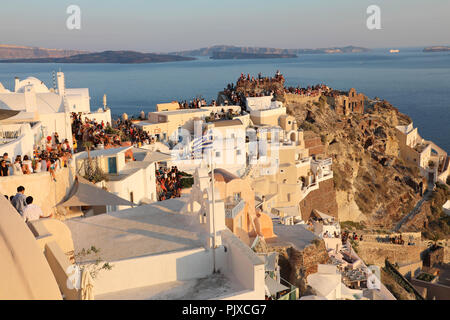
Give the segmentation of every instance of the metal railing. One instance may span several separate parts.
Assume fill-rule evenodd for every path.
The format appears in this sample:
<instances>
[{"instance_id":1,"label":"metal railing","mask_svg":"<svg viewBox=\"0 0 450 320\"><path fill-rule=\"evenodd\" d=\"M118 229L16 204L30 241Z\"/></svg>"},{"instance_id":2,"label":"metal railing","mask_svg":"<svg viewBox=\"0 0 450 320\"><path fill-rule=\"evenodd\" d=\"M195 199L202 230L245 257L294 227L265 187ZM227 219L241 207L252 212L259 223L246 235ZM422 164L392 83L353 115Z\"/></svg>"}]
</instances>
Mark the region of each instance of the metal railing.
<instances>
[{"instance_id":1,"label":"metal railing","mask_svg":"<svg viewBox=\"0 0 450 320\"><path fill-rule=\"evenodd\" d=\"M245 203L245 201L244 200L240 200L233 208L229 209L226 210L226 217L229 218L235 218L239 212L240 212L244 209Z\"/></svg>"}]
</instances>

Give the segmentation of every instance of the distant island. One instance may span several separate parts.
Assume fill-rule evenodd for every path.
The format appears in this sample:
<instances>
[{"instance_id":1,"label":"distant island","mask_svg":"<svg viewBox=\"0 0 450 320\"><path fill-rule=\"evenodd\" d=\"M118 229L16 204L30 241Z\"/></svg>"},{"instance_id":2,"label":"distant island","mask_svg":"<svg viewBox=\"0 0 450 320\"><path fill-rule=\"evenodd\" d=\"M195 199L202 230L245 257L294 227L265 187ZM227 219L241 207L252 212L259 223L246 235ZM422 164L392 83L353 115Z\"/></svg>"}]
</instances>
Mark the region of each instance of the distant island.
<instances>
[{"instance_id":1,"label":"distant island","mask_svg":"<svg viewBox=\"0 0 450 320\"><path fill-rule=\"evenodd\" d=\"M183 56L195 57L196 56L208 56L212 57L216 52L239 53L252 54L277 54L281 55L318 54L348 53L358 53L371 51L370 49L352 46L311 49L285 49L261 47L243 47L224 45L214 46L191 50L172 52L168 54Z\"/></svg>"},{"instance_id":2,"label":"distant island","mask_svg":"<svg viewBox=\"0 0 450 320\"><path fill-rule=\"evenodd\" d=\"M127 64L150 63L181 61L186 61L195 60L195 58L165 54L143 53L132 51L106 51L102 52L82 54L78 54L66 57L56 58L50 58L52 57L44 58L20 59L7 59L0 60L0 63L116 63Z\"/></svg>"},{"instance_id":3,"label":"distant island","mask_svg":"<svg viewBox=\"0 0 450 320\"><path fill-rule=\"evenodd\" d=\"M423 52L445 52L450 51L450 46L432 46L423 49Z\"/></svg>"},{"instance_id":4,"label":"distant island","mask_svg":"<svg viewBox=\"0 0 450 320\"><path fill-rule=\"evenodd\" d=\"M92 52L77 50L51 49L13 45L0 44L0 63L118 63L127 64L150 63L184 61L195 60L195 57L202 56L208 56L212 59L259 59L282 58L294 58L299 55L308 54L327 54L368 52L370 50L366 48L351 46L311 49L283 49L263 47L242 47L226 45L218 45L192 50L164 53L145 53L133 51L114 51Z\"/></svg>"},{"instance_id":5,"label":"distant island","mask_svg":"<svg viewBox=\"0 0 450 320\"><path fill-rule=\"evenodd\" d=\"M44 58L58 58L71 56L79 54L84 54L90 52L79 50L51 49L36 47L14 45L0 44L0 60L9 59L21 59Z\"/></svg>"},{"instance_id":6,"label":"distant island","mask_svg":"<svg viewBox=\"0 0 450 320\"><path fill-rule=\"evenodd\" d=\"M233 59L260 59L291 58L295 58L298 56L294 54L287 54L265 53L254 53L232 52L213 52L212 56L209 58L214 59L220 60Z\"/></svg>"}]
</instances>

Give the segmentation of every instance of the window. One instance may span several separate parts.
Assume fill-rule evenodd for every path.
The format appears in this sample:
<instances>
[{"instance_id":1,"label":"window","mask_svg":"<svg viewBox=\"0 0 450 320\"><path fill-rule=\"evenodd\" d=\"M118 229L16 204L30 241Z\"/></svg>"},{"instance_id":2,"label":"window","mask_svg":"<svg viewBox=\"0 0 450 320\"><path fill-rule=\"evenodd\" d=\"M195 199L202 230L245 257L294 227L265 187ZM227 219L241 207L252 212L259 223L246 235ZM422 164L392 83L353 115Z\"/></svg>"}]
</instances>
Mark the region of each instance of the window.
<instances>
[{"instance_id":1,"label":"window","mask_svg":"<svg viewBox=\"0 0 450 320\"><path fill-rule=\"evenodd\" d=\"M216 152L216 158L220 157L220 152Z\"/></svg>"},{"instance_id":2,"label":"window","mask_svg":"<svg viewBox=\"0 0 450 320\"><path fill-rule=\"evenodd\" d=\"M236 155L241 155L241 150L237 150L236 153Z\"/></svg>"}]
</instances>

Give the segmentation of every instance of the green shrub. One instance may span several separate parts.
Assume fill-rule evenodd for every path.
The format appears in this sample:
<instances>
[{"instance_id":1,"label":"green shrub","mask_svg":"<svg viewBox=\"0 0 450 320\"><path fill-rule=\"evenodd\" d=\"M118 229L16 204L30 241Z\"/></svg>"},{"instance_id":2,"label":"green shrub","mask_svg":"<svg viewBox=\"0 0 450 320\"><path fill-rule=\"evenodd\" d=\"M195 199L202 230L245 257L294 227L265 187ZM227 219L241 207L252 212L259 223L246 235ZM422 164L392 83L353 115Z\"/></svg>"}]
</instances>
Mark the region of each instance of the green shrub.
<instances>
[{"instance_id":1,"label":"green shrub","mask_svg":"<svg viewBox=\"0 0 450 320\"><path fill-rule=\"evenodd\" d=\"M182 178L181 181L181 185L182 189L191 188L194 183L194 178L192 177L185 177L187 178Z\"/></svg>"}]
</instances>

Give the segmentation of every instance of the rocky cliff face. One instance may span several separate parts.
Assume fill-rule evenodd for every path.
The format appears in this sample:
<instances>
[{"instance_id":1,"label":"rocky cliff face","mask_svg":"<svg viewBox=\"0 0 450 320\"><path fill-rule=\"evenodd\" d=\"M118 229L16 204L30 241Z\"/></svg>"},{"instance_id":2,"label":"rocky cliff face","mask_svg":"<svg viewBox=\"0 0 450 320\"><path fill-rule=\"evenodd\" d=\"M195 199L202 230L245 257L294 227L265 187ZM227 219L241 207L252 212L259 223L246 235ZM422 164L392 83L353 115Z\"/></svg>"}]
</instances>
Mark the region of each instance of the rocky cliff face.
<instances>
[{"instance_id":1,"label":"rocky cliff face","mask_svg":"<svg viewBox=\"0 0 450 320\"><path fill-rule=\"evenodd\" d=\"M86 51L76 50L71 50L51 49L32 47L23 46L5 45L0 45L0 60L12 59L45 58L56 58L72 56L73 55L87 53Z\"/></svg>"},{"instance_id":2,"label":"rocky cliff face","mask_svg":"<svg viewBox=\"0 0 450 320\"><path fill-rule=\"evenodd\" d=\"M287 103L288 112L295 116L302 129L313 131L320 135L325 145L325 154L333 158L333 167L339 213L339 220L362 221L368 226L375 228L391 229L402 216L410 211L420 196L419 187L422 180L417 169L404 163L398 156L399 152L398 142L395 133L395 126L407 123L411 120L385 101L380 101L366 107L367 111L364 115L355 114L345 117L340 116L327 104L325 99L309 104Z\"/></svg>"},{"instance_id":3,"label":"rocky cliff face","mask_svg":"<svg viewBox=\"0 0 450 320\"><path fill-rule=\"evenodd\" d=\"M424 184L417 167L407 164L399 158L399 144L396 134L396 126L409 124L411 120L408 116L401 113L386 101L378 100L370 103L366 102L365 114L352 114L345 116L337 114L332 106L328 105L327 100L324 96L317 98L296 98L291 94L284 94L284 81L273 81L265 80L258 83L247 81L238 84L235 91L238 96L242 97L256 95L269 91L273 91L276 100L284 102L287 112L295 117L300 127L305 131L305 135L311 131L320 136L325 147L324 154L333 158L334 183L336 190L336 197L340 221L349 221L362 222L370 229L376 229L391 230L401 218L410 211L421 197L421 190ZM218 98L218 102L228 98L222 91Z\"/></svg>"}]
</instances>

